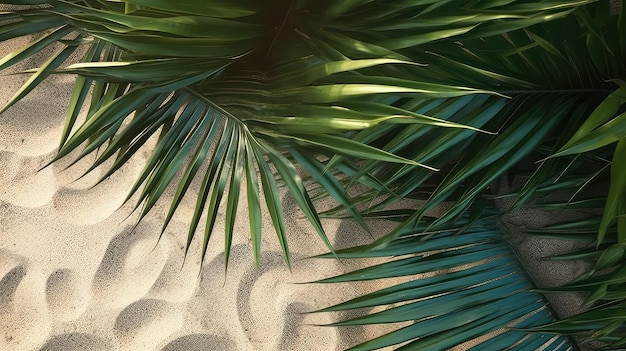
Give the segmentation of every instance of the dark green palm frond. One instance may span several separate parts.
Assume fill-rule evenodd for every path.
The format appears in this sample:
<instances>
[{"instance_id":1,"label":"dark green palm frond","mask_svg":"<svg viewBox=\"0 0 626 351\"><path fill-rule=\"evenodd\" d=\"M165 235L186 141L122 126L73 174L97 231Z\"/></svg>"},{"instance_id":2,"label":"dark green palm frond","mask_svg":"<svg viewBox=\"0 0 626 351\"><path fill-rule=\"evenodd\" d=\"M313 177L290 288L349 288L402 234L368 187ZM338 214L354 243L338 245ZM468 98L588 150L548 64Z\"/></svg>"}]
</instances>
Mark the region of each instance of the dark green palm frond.
<instances>
[{"instance_id":1,"label":"dark green palm frond","mask_svg":"<svg viewBox=\"0 0 626 351\"><path fill-rule=\"evenodd\" d=\"M610 186L608 190L608 196L598 234L597 243L602 242L608 228L612 223L617 223L618 243L624 243L626 239L626 181L626 132L626 112L622 107L626 102L626 83L618 81L620 88L606 98L585 121L571 138L551 157L557 157L593 151L617 143L614 149L611 165L610 178Z\"/></svg>"},{"instance_id":2,"label":"dark green palm frond","mask_svg":"<svg viewBox=\"0 0 626 351\"><path fill-rule=\"evenodd\" d=\"M487 105L474 104L477 99L467 101L463 108L454 112L454 118L473 114L474 119L457 119L471 125L481 118L480 128L489 131L499 131L498 135L474 135L469 131L434 130L426 128L415 129L380 125L360 133L363 140L376 142L381 147L411 159L429 160L431 165L443 170L444 178L405 166L398 165L388 168L372 162L365 169L381 178L397 194L423 197L417 189L428 181L437 184L437 189L420 212L415 215L415 220L444 201L462 198L441 220L451 219L470 207L479 197L484 196L490 182L508 172L523 172L519 164L538 161L540 166L521 192L515 207L520 206L536 192L540 184L555 182L563 176L561 169L572 171L566 158L547 158L559 151L577 133L577 137L599 126L578 130L585 124L601 119L607 125L595 132L598 140L605 140L603 146L621 139L621 114L599 105L605 99L615 107L622 88L615 90L615 83L626 71L618 37L619 16L608 16L608 3L599 3L578 8L568 16L554 20L484 37L473 37L474 30L455 38L455 41L444 39L405 49L401 53L420 52L429 66L422 79L447 80L452 83L486 87L513 97L500 102L504 107L487 110ZM435 106L447 106L441 101L427 100L418 105L422 112L437 116L445 116L447 112ZM612 63L601 67L592 57L600 52ZM379 209L398 199L391 198L373 210ZM591 43L602 38L602 47L597 48ZM509 13L519 13L519 9L512 5ZM461 132L466 136L461 140L456 138ZM367 201L378 194L372 191ZM566 5L554 7L564 11ZM591 17L598 21L582 20ZM389 135L399 135L390 140Z\"/></svg>"},{"instance_id":3,"label":"dark green palm frond","mask_svg":"<svg viewBox=\"0 0 626 351\"><path fill-rule=\"evenodd\" d=\"M480 134L470 131L424 128L410 130L393 126L379 125L359 133L356 137L410 159L429 160L431 165L442 169L443 177L404 165L386 167L376 162L368 162L365 172L376 174L390 189L403 197L413 197L426 201L418 211L385 211L385 207L400 197L391 197L372 208L371 214L402 220L400 226L389 235L365 247L338 253L340 257L363 257L387 254L404 255L406 248L418 245L395 245L417 226L426 231L422 245L426 245L439 235L434 231L474 212L484 197L496 197L490 187L494 181L509 174L528 178L523 186L507 196L515 197L515 207L558 191L569 192L569 200L548 205L559 209L576 206L604 209L603 216L573 223L554 225L542 230L552 236L583 239L599 244L558 258L595 260L595 267L572 283L549 291L578 291L588 294L587 304L594 307L589 311L554 323L541 322L532 327L518 326L525 332L547 333L544 338L551 338L556 334L578 334L619 347L624 343L623 283L624 267L623 228L626 177L623 173L623 96L621 80L625 73L621 25L625 14L609 15L609 4L599 2L572 11L551 22L537 23L502 33L493 32L496 25L484 31L495 35L473 37L483 25L454 37L456 41L445 39L403 48L398 51L405 56L421 52L429 68L425 73L425 80L441 79L451 84L466 84L491 89L513 98L488 111L489 102L471 105L475 100L468 96L454 115L470 125L468 116L484 116L479 128L489 131L498 131L498 135ZM364 350L417 340L399 349L420 349L419 340L430 340L417 323L363 345ZM441 117L454 105L454 99L427 99L414 103L417 112ZM405 320L402 306L353 321L380 323ZM390 262L387 271L373 271L379 277L392 277L403 272L417 272L418 261ZM375 301L369 306L393 303L394 290L384 290L355 300ZM452 202L436 220L425 216L444 202ZM339 279L369 279L370 271L363 270ZM587 200L587 190L598 190L603 194ZM423 301L419 300L405 308L412 314ZM373 191L361 199L371 202L380 192ZM465 310L457 309L450 318L461 317ZM498 97L488 97L494 107ZM444 269L449 259L437 263ZM438 299L436 291L426 301ZM497 350L513 345L502 344ZM338 214L337 208L327 214ZM443 350L451 345L441 344Z\"/></svg>"},{"instance_id":4,"label":"dark green palm frond","mask_svg":"<svg viewBox=\"0 0 626 351\"><path fill-rule=\"evenodd\" d=\"M341 258L395 257L392 261L317 282L324 283L394 278L410 278L410 280L319 311L323 312L389 306L382 311L332 324L338 326L406 322L410 324L387 334L354 347L349 350L373 350L392 345L401 345L397 350L447 350L464 343L470 349L494 349L502 350L517 347L521 350L568 350L572 348L566 338L527 333L517 330L547 323L554 319L540 295L530 291L532 287L509 245L502 229L497 224L497 215L482 214L474 223L468 216L451 226L425 225L404 230L384 247L370 248L359 247L335 252ZM427 232L427 226L436 231ZM433 224L434 218L427 221Z\"/></svg>"}]
</instances>

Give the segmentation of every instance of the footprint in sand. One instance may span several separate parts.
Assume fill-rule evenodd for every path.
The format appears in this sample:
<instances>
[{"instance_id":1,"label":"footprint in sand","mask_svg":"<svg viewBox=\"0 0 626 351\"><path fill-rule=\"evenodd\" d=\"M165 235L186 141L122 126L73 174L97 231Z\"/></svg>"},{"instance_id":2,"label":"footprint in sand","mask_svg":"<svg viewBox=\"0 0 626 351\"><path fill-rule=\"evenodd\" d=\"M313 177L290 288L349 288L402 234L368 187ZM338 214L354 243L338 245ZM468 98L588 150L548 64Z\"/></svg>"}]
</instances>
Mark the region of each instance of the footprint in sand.
<instances>
[{"instance_id":1,"label":"footprint in sand","mask_svg":"<svg viewBox=\"0 0 626 351\"><path fill-rule=\"evenodd\" d=\"M12 152L0 151L0 163L3 167L0 167L0 185L10 184L19 175L21 170L24 157L20 156L16 153Z\"/></svg>"},{"instance_id":2,"label":"footprint in sand","mask_svg":"<svg viewBox=\"0 0 626 351\"><path fill-rule=\"evenodd\" d=\"M61 187L56 193L53 198L54 207L63 219L73 224L86 225L96 224L108 218L114 213L123 205L132 184L129 179L120 180L115 178L110 178L105 180L97 186L87 189L74 189L67 187Z\"/></svg>"},{"instance_id":3,"label":"footprint in sand","mask_svg":"<svg viewBox=\"0 0 626 351\"><path fill-rule=\"evenodd\" d=\"M294 302L288 304L284 311L285 315L282 333L278 345L281 350L332 350L339 340L336 332L332 329L308 324L314 324L310 321L311 317L304 313L313 309L310 304L299 302Z\"/></svg>"},{"instance_id":4,"label":"footprint in sand","mask_svg":"<svg viewBox=\"0 0 626 351\"><path fill-rule=\"evenodd\" d=\"M56 151L63 128L66 111L64 105L57 103L59 98L64 99L60 88L67 88L71 93L71 82L62 82L56 78L58 85L54 85L54 78L43 82L41 89L35 89L21 101L5 111L0 119L0 139L5 150L16 152L24 156L35 156L44 155ZM2 76L3 90L14 91L18 89L20 84L20 77ZM0 106L4 106L7 101L0 100Z\"/></svg>"},{"instance_id":5,"label":"footprint in sand","mask_svg":"<svg viewBox=\"0 0 626 351\"><path fill-rule=\"evenodd\" d=\"M54 272L48 277L46 285L46 297L50 311L55 318L62 321L70 321L76 319L86 311L89 305L91 297L90 288L87 284L83 284L79 276L75 271L68 269L62 269Z\"/></svg>"},{"instance_id":6,"label":"footprint in sand","mask_svg":"<svg viewBox=\"0 0 626 351\"><path fill-rule=\"evenodd\" d=\"M183 314L179 307L171 303L162 300L150 299L143 299L126 307L118 316L115 323L114 331L121 349L126 350L153 350L171 335L183 326Z\"/></svg>"},{"instance_id":7,"label":"footprint in sand","mask_svg":"<svg viewBox=\"0 0 626 351\"><path fill-rule=\"evenodd\" d=\"M114 213L123 204L124 196L120 190L116 190L112 188L100 187L84 190L78 190L62 187L56 193L53 198L54 207L62 219L73 224L84 225L89 225L98 223L106 219Z\"/></svg>"},{"instance_id":8,"label":"footprint in sand","mask_svg":"<svg viewBox=\"0 0 626 351\"><path fill-rule=\"evenodd\" d=\"M56 179L58 183L69 189L78 190L89 189L97 185L99 179L103 176L105 170L105 165L101 165L90 172L85 174L86 171L92 166L96 159L97 153L93 152L79 160L78 159L83 150L80 146L66 156L50 165L54 173ZM111 165L104 162L109 166Z\"/></svg>"},{"instance_id":9,"label":"footprint in sand","mask_svg":"<svg viewBox=\"0 0 626 351\"><path fill-rule=\"evenodd\" d=\"M98 223L110 216L122 206L141 170L142 163L130 161L115 173L98 184L99 175L96 170L97 179L93 175L73 183L75 179L53 167L49 167L63 186L57 191L53 198L54 207L64 220L74 224L87 225Z\"/></svg>"},{"instance_id":10,"label":"footprint in sand","mask_svg":"<svg viewBox=\"0 0 626 351\"><path fill-rule=\"evenodd\" d=\"M200 268L199 248L195 246L188 251L186 256L185 243L188 226L187 222L172 221L160 240L168 246L168 254L167 259L159 276L147 294L146 298L158 299L176 303L183 303L189 300L195 294L199 281L198 275ZM159 232L154 232L155 239Z\"/></svg>"},{"instance_id":11,"label":"footprint in sand","mask_svg":"<svg viewBox=\"0 0 626 351\"><path fill-rule=\"evenodd\" d=\"M7 172L11 177L11 173L19 173L26 176L19 178L16 176L10 181L10 185L0 187L0 199L17 206L32 208L43 206L50 202L57 190L57 186L52 171L48 168L37 171L38 165L33 165L40 163L36 160L31 160L23 158L19 160L17 165L9 165L3 172Z\"/></svg>"},{"instance_id":12,"label":"footprint in sand","mask_svg":"<svg viewBox=\"0 0 626 351\"><path fill-rule=\"evenodd\" d=\"M316 350L325 351L335 349L339 341L336 329L309 325L328 323L332 321L328 318L309 315L304 313L316 309L307 296L310 286L288 284L292 276L285 266L282 256L277 252L264 252L262 256L263 263L260 269L245 265L241 265L247 267L241 276L237 297L237 309L239 320L246 333L247 337L257 350Z\"/></svg>"},{"instance_id":13,"label":"footprint in sand","mask_svg":"<svg viewBox=\"0 0 626 351\"><path fill-rule=\"evenodd\" d=\"M68 334L64 334L52 337L41 349L40 351L96 351L115 350L113 345L109 340L85 333L70 333Z\"/></svg>"},{"instance_id":14,"label":"footprint in sand","mask_svg":"<svg viewBox=\"0 0 626 351\"><path fill-rule=\"evenodd\" d=\"M183 350L188 351L225 350L238 350L234 342L221 336L210 334L191 334L176 339L171 342L161 349L161 351L179 351Z\"/></svg>"},{"instance_id":15,"label":"footprint in sand","mask_svg":"<svg viewBox=\"0 0 626 351\"><path fill-rule=\"evenodd\" d=\"M316 350L325 351L339 349L340 341L336 329L314 326L332 322L329 316L302 314L317 309L315 298L320 294L310 290L310 286L292 284L293 275L287 267L281 254L275 251L264 251L261 255L259 268L255 267L249 245L239 244L231 248L231 259L226 277L222 276L224 269L224 254L217 255L203 265L200 285L190 304L197 307L187 310L188 318L202 322L195 325L201 324L202 329L213 334L227 335L238 346L227 349L264 351L285 350ZM225 293L236 291L236 296Z\"/></svg>"},{"instance_id":16,"label":"footprint in sand","mask_svg":"<svg viewBox=\"0 0 626 351\"><path fill-rule=\"evenodd\" d=\"M51 329L51 318L46 307L45 294L45 288L41 283L45 278L38 272L29 270L26 259L5 250L0 250L0 350L30 350L42 345L49 336Z\"/></svg>"},{"instance_id":17,"label":"footprint in sand","mask_svg":"<svg viewBox=\"0 0 626 351\"><path fill-rule=\"evenodd\" d=\"M169 244L164 237L157 245L158 228L155 224L145 220L135 228L129 227L112 239L107 249L93 280L92 287L94 301L107 307L125 307L145 296L160 276L166 263L169 252Z\"/></svg>"}]
</instances>

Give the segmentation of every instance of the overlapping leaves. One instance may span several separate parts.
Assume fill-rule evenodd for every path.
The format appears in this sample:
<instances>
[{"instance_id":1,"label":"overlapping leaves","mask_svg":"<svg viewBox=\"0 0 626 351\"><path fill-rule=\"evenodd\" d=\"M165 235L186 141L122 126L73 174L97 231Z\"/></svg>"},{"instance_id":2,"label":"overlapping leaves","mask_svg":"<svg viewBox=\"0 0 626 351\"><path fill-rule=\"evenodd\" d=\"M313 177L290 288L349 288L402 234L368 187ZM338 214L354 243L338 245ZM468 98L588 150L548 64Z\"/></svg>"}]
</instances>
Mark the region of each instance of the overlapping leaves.
<instances>
[{"instance_id":1,"label":"overlapping leaves","mask_svg":"<svg viewBox=\"0 0 626 351\"><path fill-rule=\"evenodd\" d=\"M318 154L329 153L385 162L396 162L436 169L352 139L343 133L367 128L380 123L427 125L457 129L476 129L384 103L379 96L451 97L490 92L459 86L453 86L385 75L399 66L422 69L417 63L405 57L388 58L383 55L361 58L341 54L347 47L334 48L331 56L323 43L302 43L291 32L286 39L269 24L263 22L271 8L262 8L256 2L242 1L222 6L217 2L184 2L174 8L165 2L51 1L48 7L12 10L1 14L7 21L0 29L3 40L40 33L39 38L0 60L0 69L5 69L48 49L57 49L41 67L28 71L30 78L3 109L11 107L52 73L78 75L56 161L79 148L84 148L77 160L97 150L99 155L90 170L110 159L115 159L104 178L121 168L155 134L159 138L129 197L136 193L143 219L175 179L180 179L165 221L164 230L196 177L202 180L188 236L190 244L203 213L207 214L203 244L205 251L215 224L217 212L223 202L226 210L226 249L228 253L242 185L254 193L249 196L251 229L256 255L259 251L261 200L255 197L261 189L288 262L289 255L277 181L283 182L325 243L331 248L309 195L293 163L284 152L292 148L291 156L306 164L305 168L320 184L335 185L331 195L359 219L351 199L339 185L333 171L342 164L329 167L318 160ZM81 62L66 65L68 56L84 51ZM89 106L85 121L80 121L79 112L84 105ZM353 181L362 181L366 176L359 174ZM206 9L189 13L194 6ZM35 4L16 0L13 4Z\"/></svg>"},{"instance_id":2,"label":"overlapping leaves","mask_svg":"<svg viewBox=\"0 0 626 351\"><path fill-rule=\"evenodd\" d=\"M608 4L595 4L557 15L558 21L538 25L513 26L503 36L474 37L483 25L459 35L455 43L445 39L400 49L401 54L424 53L430 79L490 88L513 98L505 102L492 97L477 105L479 97L452 99L424 100L415 104L419 113L432 115L453 113L453 120L499 133L494 135L427 128L414 129L382 125L360 132L355 138L375 144L408 158L425 159L443 171L441 176L405 165L384 166L376 162L368 162L362 171L374 174L399 197L391 196L372 208L367 217L402 219L398 229L370 245L337 254L343 257L357 257L376 254L402 257L413 247L427 246L438 234L437 229L463 219L475 212L484 199L505 196L516 197L514 208L557 191L566 191L570 197L567 201L551 204L549 208L604 208L604 216L560 227L560 238L584 238L599 245L561 258L594 260L595 268L575 281L557 290L578 291L589 294L587 302L593 308L588 312L543 326L523 327L524 331L559 334L579 334L618 346L624 343L624 322L622 284L624 255L619 232L625 204L621 122L623 111L622 84L620 80L624 73L622 33L615 29L623 24L624 12L610 16ZM434 339L442 350L464 342L463 334L445 334L447 338L460 337L451 345L422 332L427 319L358 346L354 349L374 349L392 344L409 342L399 349L419 349ZM364 300L369 307L386 305L391 309L344 323L403 321L403 306L395 308L395 287L368 295L332 308L349 309L361 307ZM424 259L400 260L377 267L375 279L396 277L396 272L417 272L430 266ZM407 310L416 311L424 305L442 313L433 317L445 320L445 306L436 303L437 294L457 292L450 282L447 286L423 299L406 297ZM513 193L493 196L493 181L507 176L527 179L524 185ZM385 210L386 206L406 196L425 201L418 210ZM535 349L540 346L531 342L518 344L510 343L482 345L476 347ZM407 233L419 233L420 242L405 246L399 244ZM484 264L489 273L473 282L499 280L499 272ZM450 256L438 263L441 267L463 257L463 252L450 250ZM420 25L416 19L440 8L434 5L429 10L410 18L403 25ZM332 279L345 280L369 275L368 269ZM373 201L381 193L375 190L358 198L365 203ZM586 198L587 190L597 191L602 188L605 196ZM472 229L459 225L458 236L473 233ZM450 318L462 318L465 309L450 313ZM445 282L453 274L443 273L435 278ZM338 216L339 208L326 212L330 216ZM401 30L393 22L385 30ZM441 213L434 219L426 217L434 211ZM514 322L512 318L500 323L501 327ZM556 234L556 228L546 228L552 236ZM445 330L447 322L436 324ZM448 240L447 244L454 248L453 240ZM418 280L406 284L420 284Z\"/></svg>"},{"instance_id":3,"label":"overlapping leaves","mask_svg":"<svg viewBox=\"0 0 626 351\"><path fill-rule=\"evenodd\" d=\"M317 283L345 282L360 280L399 278L412 278L406 281L319 311L324 312L369 308L382 305L389 305L389 309L332 324L339 326L410 322L397 330L353 347L349 350L373 350L394 345L401 345L397 350L447 350L469 341L468 349L475 350L495 349L502 350L515 345L521 350L568 350L572 348L565 338L523 332L515 329L551 322L552 317L540 295L528 290L532 288L507 242L505 236L497 224L497 216L485 212L475 223L469 215L455 223L447 222L445 226L436 225L433 218L427 218L424 224L407 230L383 247L367 248L358 247L335 252L340 258L395 257L392 261L323 280Z\"/></svg>"},{"instance_id":4,"label":"overlapping leaves","mask_svg":"<svg viewBox=\"0 0 626 351\"><path fill-rule=\"evenodd\" d=\"M407 254L443 250L433 255L397 261L339 279L354 279L365 273L378 278L455 268L458 272L408 283L397 288L443 296L410 295L407 305L345 323L366 323L419 320L410 326L365 344L364 349L407 342L402 348L438 347L443 349L505 326L532 327L549 319L542 302L529 288L500 232L489 219L478 220L490 229L469 226L474 218L467 218L490 192L490 183L506 174L528 172L528 181L518 192L517 207L534 197L560 189L575 189L569 204L590 204L576 197L590 184L610 178L610 190L598 201L607 207L595 231L599 251L571 257L597 258L596 270L567 288L589 291L599 310L541 331L566 332L600 329L600 340L622 343L621 282L595 273L622 264L625 221L623 93L624 64L624 5L614 14L608 3L589 0L547 1L329 0L281 2L190 0L60 1L16 0L4 4L47 6L0 12L0 42L33 34L31 43L0 60L0 71L42 52L52 52L40 67L25 72L31 77L3 109L11 107L52 73L77 75L57 160L83 147L81 157L98 150L94 168L112 159L107 177L123 165L156 135L156 144L132 191L143 218L170 186L176 189L164 223L164 230L195 181L199 186L187 242L204 225L203 247L206 252L220 206L225 209L225 250L228 258L241 189L245 187L253 247L258 260L261 240L261 208L264 201L289 263L289 252L278 187L282 182L332 252L311 197L332 196L341 206L327 215L343 210L365 226L365 218L379 213L406 219L397 230L366 247L338 253L370 256ZM476 347L561 348L563 339L508 331ZM352 308L399 302L393 288L330 309ZM378 212L404 196L426 200L419 211ZM350 197L345 190L357 182L371 190ZM586 323L605 311L614 317L608 324ZM429 212L447 202L452 202L438 219L428 219ZM355 208L371 203L382 194L384 199L362 216ZM444 298L453 308L439 313L432 309ZM462 224L457 230L430 235L434 228L450 229L451 223ZM81 53L81 62L64 63L71 55ZM427 313L417 318L417 306L425 304ZM78 117L82 106L88 107L87 117ZM521 165L529 161L538 165L528 170ZM614 245L603 244L615 232ZM580 172L591 164L591 173Z\"/></svg>"}]
</instances>

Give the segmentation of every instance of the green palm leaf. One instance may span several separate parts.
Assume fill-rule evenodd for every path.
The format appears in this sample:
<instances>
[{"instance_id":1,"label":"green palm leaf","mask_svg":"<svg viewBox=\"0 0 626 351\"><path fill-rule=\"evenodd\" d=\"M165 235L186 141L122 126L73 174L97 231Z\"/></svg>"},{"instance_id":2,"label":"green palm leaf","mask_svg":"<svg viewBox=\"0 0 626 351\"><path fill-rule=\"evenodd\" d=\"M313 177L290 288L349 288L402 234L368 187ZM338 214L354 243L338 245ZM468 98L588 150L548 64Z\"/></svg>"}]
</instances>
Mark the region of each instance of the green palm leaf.
<instances>
[{"instance_id":1,"label":"green palm leaf","mask_svg":"<svg viewBox=\"0 0 626 351\"><path fill-rule=\"evenodd\" d=\"M530 334L516 329L546 324L553 319L540 295L530 291L532 287L509 245L501 227L497 226L497 215L482 215L478 221L471 223L469 218L465 218L451 226L430 226L435 232L425 231L429 225L404 230L400 236L390 241L387 246L376 248L355 248L337 251L336 255L341 258L398 257L392 261L316 282L325 283L406 277L410 280L316 312L340 311L381 306L390 306L382 311L331 324L341 326L386 323L411 322L407 326L351 348L349 350L373 350L392 345L402 345L398 350L447 350L466 342L474 340L474 349L504 349L523 341L524 349L533 350L540 348L555 350L567 350L572 348L564 337L554 338L538 334ZM466 230L458 230L469 225Z\"/></svg>"}]
</instances>

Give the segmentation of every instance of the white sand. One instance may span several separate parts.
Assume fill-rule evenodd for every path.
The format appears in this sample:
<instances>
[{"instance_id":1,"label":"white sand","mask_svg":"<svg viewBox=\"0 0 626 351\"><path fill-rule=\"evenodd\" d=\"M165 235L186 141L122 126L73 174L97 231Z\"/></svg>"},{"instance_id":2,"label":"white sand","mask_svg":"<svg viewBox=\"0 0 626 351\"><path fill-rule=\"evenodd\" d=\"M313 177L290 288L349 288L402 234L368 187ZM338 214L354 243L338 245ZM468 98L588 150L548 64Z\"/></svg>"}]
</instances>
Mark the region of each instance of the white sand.
<instances>
[{"instance_id":1,"label":"white sand","mask_svg":"<svg viewBox=\"0 0 626 351\"><path fill-rule=\"evenodd\" d=\"M200 274L200 240L195 240L183 266L187 224L194 202L186 198L161 240L157 241L167 201L160 205L134 229L136 214L125 220L132 208L129 203L118 209L147 157L147 152L140 152L127 166L98 186L92 187L102 172L99 168L83 179L77 180L92 158L66 169L70 162L65 160L39 171L53 156L60 138L73 77L53 77L0 117L0 350L340 350L379 333L380 329L354 328L340 329L310 325L333 322L342 316L334 314L300 314L354 297L368 289L368 284L303 285L298 283L339 274L356 267L332 260L300 260L305 257L327 251L322 242L288 200L285 207L289 214L287 228L294 262L292 273L287 269L269 219L265 217L262 261L260 270L254 267L245 208L240 208L228 274L224 272L223 227L218 223ZM346 223L327 221L330 239L341 248L372 240L361 230ZM0 106L4 105L27 77L3 75L0 79ZM1 56L25 43L22 39L0 47Z\"/></svg>"}]
</instances>

